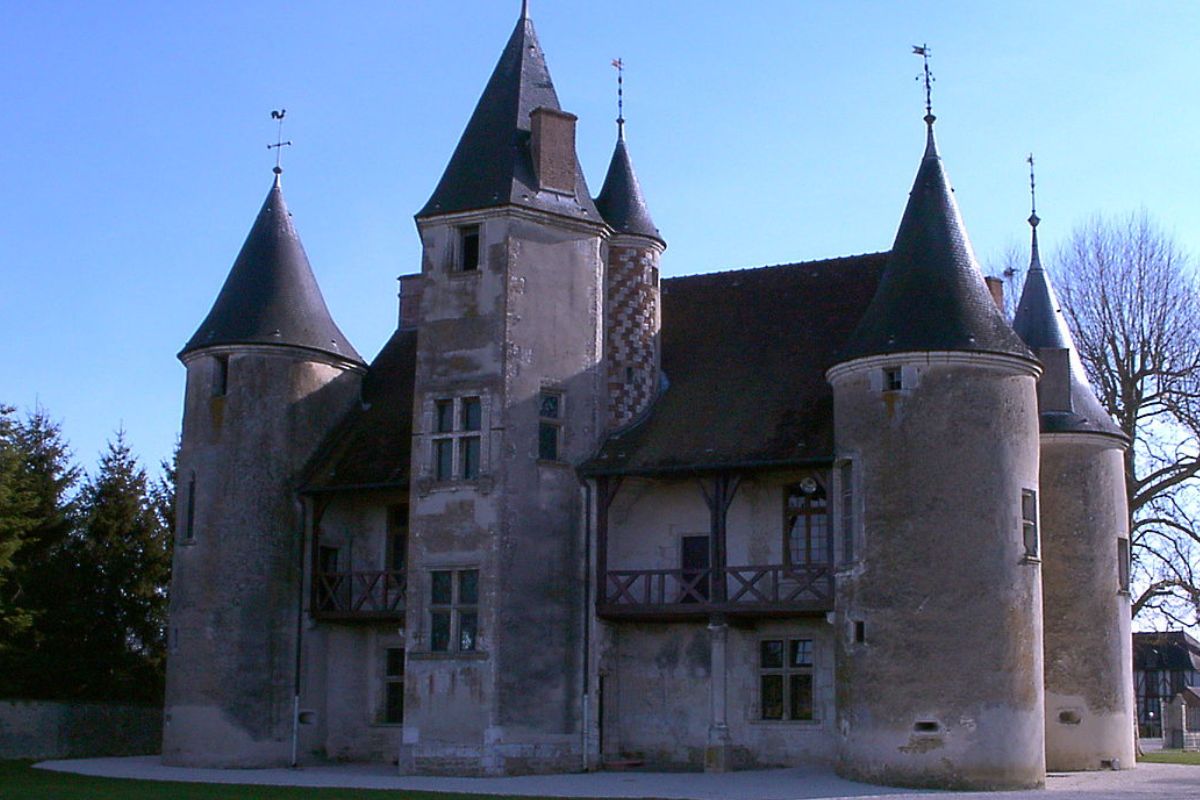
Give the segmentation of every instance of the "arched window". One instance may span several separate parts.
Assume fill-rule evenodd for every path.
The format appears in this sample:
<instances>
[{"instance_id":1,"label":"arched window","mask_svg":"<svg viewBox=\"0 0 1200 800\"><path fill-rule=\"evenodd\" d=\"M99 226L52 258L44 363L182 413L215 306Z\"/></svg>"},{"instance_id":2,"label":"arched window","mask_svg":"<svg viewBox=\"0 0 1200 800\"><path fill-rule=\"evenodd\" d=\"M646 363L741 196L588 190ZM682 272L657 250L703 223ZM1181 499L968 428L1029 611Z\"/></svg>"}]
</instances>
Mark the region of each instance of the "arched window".
<instances>
[{"instance_id":1,"label":"arched window","mask_svg":"<svg viewBox=\"0 0 1200 800\"><path fill-rule=\"evenodd\" d=\"M785 490L784 528L784 547L785 563L789 566L804 566L818 564L829 564L832 560L828 501L825 488L813 477L808 477L797 483L789 486Z\"/></svg>"}]
</instances>

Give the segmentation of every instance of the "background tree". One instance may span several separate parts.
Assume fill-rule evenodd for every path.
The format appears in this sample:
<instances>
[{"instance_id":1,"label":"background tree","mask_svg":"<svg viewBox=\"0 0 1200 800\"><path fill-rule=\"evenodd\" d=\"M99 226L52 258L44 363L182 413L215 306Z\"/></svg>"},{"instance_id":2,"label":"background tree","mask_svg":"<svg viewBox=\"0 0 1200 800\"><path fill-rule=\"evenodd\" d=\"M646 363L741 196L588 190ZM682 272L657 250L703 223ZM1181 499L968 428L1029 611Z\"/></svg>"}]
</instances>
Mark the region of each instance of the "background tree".
<instances>
[{"instance_id":1,"label":"background tree","mask_svg":"<svg viewBox=\"0 0 1200 800\"><path fill-rule=\"evenodd\" d=\"M19 582L14 580L14 561L36 525L35 510L36 504L25 469L25 459L18 436L18 424L13 415L13 407L0 405L0 649L10 649L13 637L29 628L32 618L28 610L23 608L19 596Z\"/></svg>"},{"instance_id":2,"label":"background tree","mask_svg":"<svg viewBox=\"0 0 1200 800\"><path fill-rule=\"evenodd\" d=\"M1096 218L1075 230L1056 260L1053 277L1083 362L1098 396L1133 443L1125 457L1136 592L1133 603L1134 615L1156 612L1179 624L1196 625L1200 608L1200 538L1195 521L1200 493L1200 295L1192 262L1174 241L1143 212L1121 219Z\"/></svg>"}]
</instances>

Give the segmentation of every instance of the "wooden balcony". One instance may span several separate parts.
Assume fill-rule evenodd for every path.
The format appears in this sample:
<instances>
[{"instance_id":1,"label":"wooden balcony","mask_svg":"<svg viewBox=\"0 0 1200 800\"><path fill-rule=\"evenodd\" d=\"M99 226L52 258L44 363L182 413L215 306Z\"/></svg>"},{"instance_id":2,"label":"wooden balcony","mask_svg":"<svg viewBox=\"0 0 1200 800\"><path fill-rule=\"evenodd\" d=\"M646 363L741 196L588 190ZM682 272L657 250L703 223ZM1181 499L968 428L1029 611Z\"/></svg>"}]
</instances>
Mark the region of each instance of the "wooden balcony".
<instances>
[{"instance_id":1,"label":"wooden balcony","mask_svg":"<svg viewBox=\"0 0 1200 800\"><path fill-rule=\"evenodd\" d=\"M353 621L403 620L405 609L406 575L404 571L355 571L351 572L327 572L314 574L312 612L314 617L321 620Z\"/></svg>"},{"instance_id":2,"label":"wooden balcony","mask_svg":"<svg viewBox=\"0 0 1200 800\"><path fill-rule=\"evenodd\" d=\"M833 571L831 565L812 565L801 567L766 565L697 570L669 569L608 571L603 593L598 599L598 614L606 619L629 619L660 620L702 618L715 613L747 617L796 616L824 613L833 610L834 590Z\"/></svg>"}]
</instances>

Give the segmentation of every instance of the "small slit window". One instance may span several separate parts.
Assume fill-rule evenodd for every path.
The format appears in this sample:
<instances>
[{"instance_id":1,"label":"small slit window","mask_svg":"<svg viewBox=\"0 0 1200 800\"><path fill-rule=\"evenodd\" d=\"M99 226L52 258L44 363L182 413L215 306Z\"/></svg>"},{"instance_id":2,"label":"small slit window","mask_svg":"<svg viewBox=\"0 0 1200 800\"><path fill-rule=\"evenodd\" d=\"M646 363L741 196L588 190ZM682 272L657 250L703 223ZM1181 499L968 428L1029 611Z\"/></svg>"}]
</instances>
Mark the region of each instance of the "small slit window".
<instances>
[{"instance_id":1,"label":"small slit window","mask_svg":"<svg viewBox=\"0 0 1200 800\"><path fill-rule=\"evenodd\" d=\"M212 395L215 397L227 395L228 385L229 359L228 355L218 355L213 357L212 372Z\"/></svg>"},{"instance_id":2,"label":"small slit window","mask_svg":"<svg viewBox=\"0 0 1200 800\"><path fill-rule=\"evenodd\" d=\"M1025 557L1029 559L1040 559L1037 504L1037 496L1034 490L1022 490L1021 497L1022 532Z\"/></svg>"},{"instance_id":3,"label":"small slit window","mask_svg":"<svg viewBox=\"0 0 1200 800\"><path fill-rule=\"evenodd\" d=\"M1122 537L1117 539L1118 557L1118 569L1119 591L1128 593L1130 590L1130 566L1131 562L1130 545L1129 539Z\"/></svg>"},{"instance_id":4,"label":"small slit window","mask_svg":"<svg viewBox=\"0 0 1200 800\"><path fill-rule=\"evenodd\" d=\"M885 391L898 391L903 389L903 376L901 367L889 367L883 369L883 387Z\"/></svg>"},{"instance_id":5,"label":"small slit window","mask_svg":"<svg viewBox=\"0 0 1200 800\"><path fill-rule=\"evenodd\" d=\"M195 507L196 477L194 472L191 472L188 483L186 499L185 520L183 535L184 542L193 542L195 533L194 527L195 517Z\"/></svg>"},{"instance_id":6,"label":"small slit window","mask_svg":"<svg viewBox=\"0 0 1200 800\"><path fill-rule=\"evenodd\" d=\"M542 391L539 396L538 459L545 461L559 461L561 456L562 434L562 407L563 397L560 392L550 391Z\"/></svg>"}]
</instances>

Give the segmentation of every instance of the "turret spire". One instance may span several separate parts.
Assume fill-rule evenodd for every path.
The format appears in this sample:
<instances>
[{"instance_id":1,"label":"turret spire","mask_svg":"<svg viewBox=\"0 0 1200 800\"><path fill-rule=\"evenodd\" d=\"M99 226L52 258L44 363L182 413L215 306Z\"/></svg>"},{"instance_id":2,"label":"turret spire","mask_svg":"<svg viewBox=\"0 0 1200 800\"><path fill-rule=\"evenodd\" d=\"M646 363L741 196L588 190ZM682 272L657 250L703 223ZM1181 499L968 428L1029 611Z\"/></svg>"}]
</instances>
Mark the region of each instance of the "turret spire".
<instances>
[{"instance_id":1,"label":"turret spire","mask_svg":"<svg viewBox=\"0 0 1200 800\"><path fill-rule=\"evenodd\" d=\"M1036 211L1034 159L1031 153L1027 159L1030 169L1031 215L1027 218L1031 229L1030 266L1012 324L1014 330L1042 361L1045 370L1039 391L1042 433L1101 433L1119 437L1123 436L1099 401L1090 385L1056 293L1040 261L1037 229L1041 220Z\"/></svg>"},{"instance_id":2,"label":"turret spire","mask_svg":"<svg viewBox=\"0 0 1200 800\"><path fill-rule=\"evenodd\" d=\"M927 144L888 261L875 296L843 351L844 361L874 355L908 352L953 351L987 352L1032 359L1032 355L1013 332L994 303L977 262L934 139L930 89L933 79L928 70L929 47L914 45L913 52L925 58Z\"/></svg>"},{"instance_id":3,"label":"turret spire","mask_svg":"<svg viewBox=\"0 0 1200 800\"><path fill-rule=\"evenodd\" d=\"M595 200L596 207L606 222L618 233L637 235L663 241L651 217L630 158L625 140L623 109L623 60L618 58L611 61L612 65L618 72L618 137L606 177L600 193Z\"/></svg>"},{"instance_id":4,"label":"turret spire","mask_svg":"<svg viewBox=\"0 0 1200 800\"><path fill-rule=\"evenodd\" d=\"M579 219L600 222L574 151L569 155L575 162L574 193L541 190L533 162L531 114L539 108L562 112L547 65L525 2L522 6L522 12L437 187L417 218L513 205Z\"/></svg>"}]
</instances>

